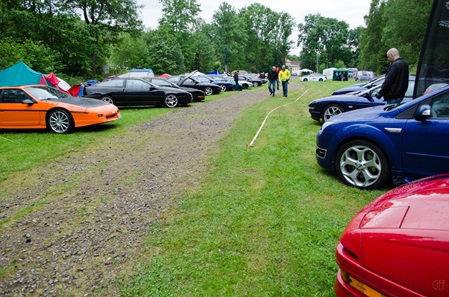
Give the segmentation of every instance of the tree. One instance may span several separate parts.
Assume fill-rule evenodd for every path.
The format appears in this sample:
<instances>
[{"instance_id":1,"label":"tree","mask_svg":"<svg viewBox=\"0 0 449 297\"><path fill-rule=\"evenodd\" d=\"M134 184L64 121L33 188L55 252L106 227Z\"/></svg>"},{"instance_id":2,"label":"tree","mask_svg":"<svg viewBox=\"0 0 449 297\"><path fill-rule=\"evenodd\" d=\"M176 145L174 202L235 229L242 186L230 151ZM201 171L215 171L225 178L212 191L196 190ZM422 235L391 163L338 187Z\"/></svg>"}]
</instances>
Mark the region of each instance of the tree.
<instances>
[{"instance_id":1,"label":"tree","mask_svg":"<svg viewBox=\"0 0 449 297\"><path fill-rule=\"evenodd\" d=\"M237 69L241 67L244 61L243 55L241 54L242 44L245 34L243 30L243 24L238 14L234 8L225 2L220 5L218 10L214 12L212 26L210 33L211 41L215 44L216 53L223 66L225 71L233 71L230 69Z\"/></svg>"},{"instance_id":2,"label":"tree","mask_svg":"<svg viewBox=\"0 0 449 297\"><path fill-rule=\"evenodd\" d=\"M417 0L413 1L401 0L389 0L386 5L382 18L384 22L384 25L382 33L382 40L386 47L384 49L384 57L387 50L393 47L398 48L402 57L404 57L409 63L412 68L416 66L418 62L422 44L426 30L432 4L432 0Z\"/></svg>"},{"instance_id":3,"label":"tree","mask_svg":"<svg viewBox=\"0 0 449 297\"><path fill-rule=\"evenodd\" d=\"M312 61L322 61L326 63L326 67L332 66L336 61L340 60L348 65L354 57L352 53L356 51L354 42L355 32L351 32L347 23L336 19L323 17L319 14L313 15L306 15L305 22L298 25L299 34L298 39L298 46L302 47L301 59L304 67L310 67L313 69Z\"/></svg>"},{"instance_id":4,"label":"tree","mask_svg":"<svg viewBox=\"0 0 449 297\"><path fill-rule=\"evenodd\" d=\"M162 5L163 16L159 21L160 26L170 26L175 33L190 32L195 22L199 12L201 12L200 6L196 0L158 0Z\"/></svg>"},{"instance_id":5,"label":"tree","mask_svg":"<svg viewBox=\"0 0 449 297\"><path fill-rule=\"evenodd\" d=\"M86 24L101 25L113 28L118 28L121 30L130 30L141 29L142 23L138 15L138 9L142 7L137 5L135 0L59 0L64 8L70 11L81 15L86 23ZM53 1L45 1L50 3Z\"/></svg>"},{"instance_id":6,"label":"tree","mask_svg":"<svg viewBox=\"0 0 449 297\"><path fill-rule=\"evenodd\" d=\"M128 33L121 33L119 38L119 42L111 48L111 55L110 60L114 66L118 66L129 69L134 68L146 68L151 67L148 60L149 54L149 50L147 45L144 39L139 36L134 38Z\"/></svg>"},{"instance_id":7,"label":"tree","mask_svg":"<svg viewBox=\"0 0 449 297\"><path fill-rule=\"evenodd\" d=\"M171 29L163 26L158 29L147 32L144 37L148 47L149 57L148 62L154 72L159 74L166 73L177 74L186 72L184 57L179 44Z\"/></svg>"}]
</instances>

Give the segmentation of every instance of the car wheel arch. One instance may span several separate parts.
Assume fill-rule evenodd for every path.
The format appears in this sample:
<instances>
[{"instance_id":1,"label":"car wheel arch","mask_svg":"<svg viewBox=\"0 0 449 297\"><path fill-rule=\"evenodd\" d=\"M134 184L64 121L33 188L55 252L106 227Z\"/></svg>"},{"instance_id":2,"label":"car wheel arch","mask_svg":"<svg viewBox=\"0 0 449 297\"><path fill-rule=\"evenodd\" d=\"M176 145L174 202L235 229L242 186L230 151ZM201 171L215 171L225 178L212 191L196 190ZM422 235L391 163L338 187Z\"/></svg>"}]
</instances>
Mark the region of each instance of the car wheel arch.
<instances>
[{"instance_id":1,"label":"car wheel arch","mask_svg":"<svg viewBox=\"0 0 449 297\"><path fill-rule=\"evenodd\" d=\"M76 128L76 124L74 120L73 116L70 111L64 108L58 107L54 107L56 108L48 109L45 115L46 126L48 130L53 132L56 133L64 134L72 132L73 129ZM61 111L67 114L69 121L69 127L66 131L62 132L58 132L53 129L52 129L51 125L50 120L51 115L57 112Z\"/></svg>"},{"instance_id":2,"label":"car wheel arch","mask_svg":"<svg viewBox=\"0 0 449 297\"><path fill-rule=\"evenodd\" d=\"M321 117L323 123L326 122L325 117L324 117L326 112L329 108L333 106L340 109L341 111L341 113L343 113L347 111L343 106L337 103L336 103L333 102L326 105L322 108Z\"/></svg>"}]
</instances>

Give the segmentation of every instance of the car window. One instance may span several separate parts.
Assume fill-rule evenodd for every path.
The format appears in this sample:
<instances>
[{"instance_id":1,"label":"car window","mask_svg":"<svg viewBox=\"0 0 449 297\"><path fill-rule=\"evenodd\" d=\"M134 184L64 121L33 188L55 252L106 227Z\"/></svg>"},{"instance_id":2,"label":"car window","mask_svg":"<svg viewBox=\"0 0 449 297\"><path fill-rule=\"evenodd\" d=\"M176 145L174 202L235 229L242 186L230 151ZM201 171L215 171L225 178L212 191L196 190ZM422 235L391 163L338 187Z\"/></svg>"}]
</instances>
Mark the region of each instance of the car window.
<instances>
[{"instance_id":1,"label":"car window","mask_svg":"<svg viewBox=\"0 0 449 297\"><path fill-rule=\"evenodd\" d=\"M122 79L112 79L107 81L106 81L99 84L98 86L107 87L123 87L124 83L124 80Z\"/></svg>"},{"instance_id":2,"label":"car window","mask_svg":"<svg viewBox=\"0 0 449 297\"><path fill-rule=\"evenodd\" d=\"M145 81L132 79L128 79L126 83L126 87L128 88L141 89L149 89L149 88L151 85Z\"/></svg>"},{"instance_id":3,"label":"car window","mask_svg":"<svg viewBox=\"0 0 449 297\"><path fill-rule=\"evenodd\" d=\"M159 86L170 87L172 86L172 84L166 80L162 79L152 79L152 82L155 84Z\"/></svg>"},{"instance_id":4,"label":"car window","mask_svg":"<svg viewBox=\"0 0 449 297\"><path fill-rule=\"evenodd\" d=\"M24 91L17 89L6 89L8 90L3 90L0 97L0 102L3 103L21 103L26 99L30 99L30 98Z\"/></svg>"},{"instance_id":5,"label":"car window","mask_svg":"<svg viewBox=\"0 0 449 297\"><path fill-rule=\"evenodd\" d=\"M42 87L28 87L27 86L26 91L30 93L35 97L40 100L51 99L62 98L66 98L71 96L58 90L54 88L44 86Z\"/></svg>"},{"instance_id":6,"label":"car window","mask_svg":"<svg viewBox=\"0 0 449 297\"><path fill-rule=\"evenodd\" d=\"M446 92L432 99L431 104L431 113L433 118L448 118L449 120L449 92Z\"/></svg>"}]
</instances>

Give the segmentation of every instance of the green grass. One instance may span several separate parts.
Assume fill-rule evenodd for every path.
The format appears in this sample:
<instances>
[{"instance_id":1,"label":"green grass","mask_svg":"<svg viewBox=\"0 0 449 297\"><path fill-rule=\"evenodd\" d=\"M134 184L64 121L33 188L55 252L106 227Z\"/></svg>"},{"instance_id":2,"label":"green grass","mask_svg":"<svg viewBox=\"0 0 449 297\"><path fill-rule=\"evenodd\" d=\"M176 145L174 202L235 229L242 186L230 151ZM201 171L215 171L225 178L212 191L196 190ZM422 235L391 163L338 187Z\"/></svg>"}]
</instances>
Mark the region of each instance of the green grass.
<instances>
[{"instance_id":1,"label":"green grass","mask_svg":"<svg viewBox=\"0 0 449 297\"><path fill-rule=\"evenodd\" d=\"M288 99L269 99L245 111L229 134L221 143L221 150L211 157L212 165L201 187L180 198L179 203L167 212L164 218L149 235L145 252L132 272L118 281L122 288L121 295L126 296L334 296L333 285L337 269L334 258L334 251L340 235L347 223L360 208L379 195L382 191L362 191L344 186L334 175L319 168L315 160L315 137L320 125L312 120L308 113L307 105L311 100L329 94L333 90L351 83L328 82L324 83L305 83L303 89L291 92ZM273 112L252 148L246 148L268 112L283 103L291 102L302 95L298 102L279 108Z\"/></svg>"}]
</instances>

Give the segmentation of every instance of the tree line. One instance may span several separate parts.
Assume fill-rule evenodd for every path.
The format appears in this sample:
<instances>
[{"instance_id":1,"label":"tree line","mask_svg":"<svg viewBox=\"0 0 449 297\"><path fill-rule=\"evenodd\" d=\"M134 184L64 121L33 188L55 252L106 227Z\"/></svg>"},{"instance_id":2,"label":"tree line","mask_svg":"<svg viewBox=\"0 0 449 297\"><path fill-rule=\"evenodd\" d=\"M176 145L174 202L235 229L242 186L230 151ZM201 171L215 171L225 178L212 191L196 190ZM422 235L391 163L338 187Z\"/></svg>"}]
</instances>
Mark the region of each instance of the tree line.
<instances>
[{"instance_id":1,"label":"tree line","mask_svg":"<svg viewBox=\"0 0 449 297\"><path fill-rule=\"evenodd\" d=\"M315 14L306 16L303 23L296 24L292 16L285 12L276 12L256 2L238 10L223 1L208 24L198 16L202 9L196 0L159 0L163 7L163 15L156 29L145 29L138 13L140 7L135 0L57 0L47 1L27 0L23 1L3 0L0 6L0 69L4 69L22 60L35 70L46 73L54 72L68 81L85 78L102 78L106 75L122 73L131 68L152 68L156 74L166 73L177 74L196 69L204 72L212 70L229 71L243 69L255 72L266 71L273 65L283 65L286 58L301 60L301 68L320 69L331 67L355 67L374 71L379 74L385 71L386 64L385 51L391 47L397 47L412 67L417 63L431 5L431 0L373 0L365 18L366 27L351 29L346 22ZM296 25L299 32L296 43L301 49L299 57L288 55L295 42L290 39Z\"/></svg>"}]
</instances>

